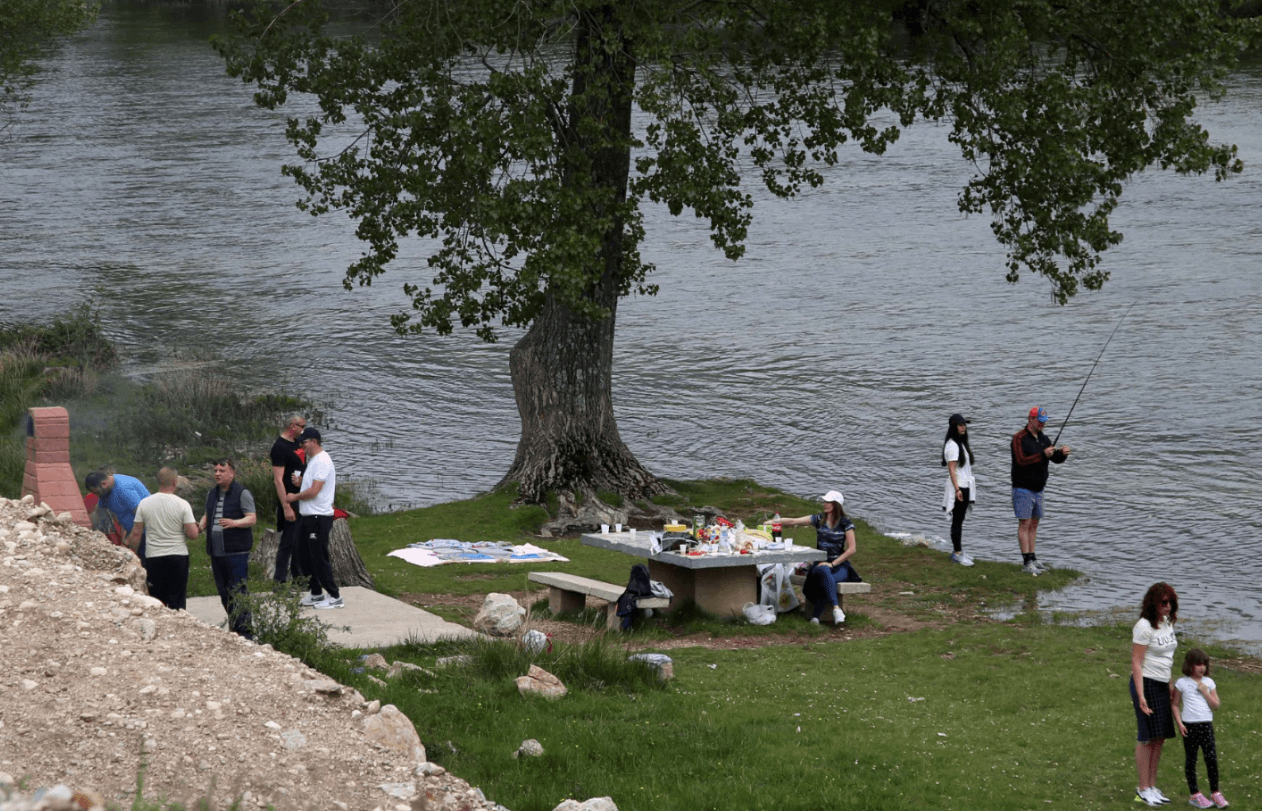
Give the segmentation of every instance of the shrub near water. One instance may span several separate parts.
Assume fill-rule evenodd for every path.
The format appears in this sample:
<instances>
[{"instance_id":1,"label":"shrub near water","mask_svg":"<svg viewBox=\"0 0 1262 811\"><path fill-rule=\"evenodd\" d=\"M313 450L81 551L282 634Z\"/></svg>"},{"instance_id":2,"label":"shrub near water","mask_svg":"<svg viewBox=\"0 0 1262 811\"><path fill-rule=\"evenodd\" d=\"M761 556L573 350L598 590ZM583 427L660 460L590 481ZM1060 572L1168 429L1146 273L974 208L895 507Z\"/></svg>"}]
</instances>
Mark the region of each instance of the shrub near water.
<instances>
[{"instance_id":1,"label":"shrub near water","mask_svg":"<svg viewBox=\"0 0 1262 811\"><path fill-rule=\"evenodd\" d=\"M101 369L111 368L117 361L117 353L111 342L105 337L98 313L86 304L81 304L67 314L58 317L48 324L26 324L0 325L0 351L22 347L31 354L44 359L47 365L78 365Z\"/></svg>"},{"instance_id":2,"label":"shrub near water","mask_svg":"<svg viewBox=\"0 0 1262 811\"><path fill-rule=\"evenodd\" d=\"M46 325L30 324L0 325L0 492L16 497L20 492L25 465L25 435L22 429L28 407L41 404L49 397L74 395L90 384L96 371L107 369L115 363L116 357L112 346L102 333L98 316L86 304Z\"/></svg>"}]
</instances>

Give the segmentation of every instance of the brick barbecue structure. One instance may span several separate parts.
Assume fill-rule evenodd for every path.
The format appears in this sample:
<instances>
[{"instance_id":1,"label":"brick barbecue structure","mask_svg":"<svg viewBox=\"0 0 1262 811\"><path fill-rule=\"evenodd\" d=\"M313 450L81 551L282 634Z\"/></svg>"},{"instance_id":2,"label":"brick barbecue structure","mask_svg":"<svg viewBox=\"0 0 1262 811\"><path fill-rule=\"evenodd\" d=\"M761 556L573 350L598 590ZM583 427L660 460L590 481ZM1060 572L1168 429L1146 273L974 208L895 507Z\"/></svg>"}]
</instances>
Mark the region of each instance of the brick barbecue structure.
<instances>
[{"instance_id":1,"label":"brick barbecue structure","mask_svg":"<svg viewBox=\"0 0 1262 811\"><path fill-rule=\"evenodd\" d=\"M91 525L80 488L70 465L69 452L69 415L64 407L32 407L28 411L26 463L22 495L33 494L36 503L46 503L56 513L69 512L75 523L87 528Z\"/></svg>"}]
</instances>

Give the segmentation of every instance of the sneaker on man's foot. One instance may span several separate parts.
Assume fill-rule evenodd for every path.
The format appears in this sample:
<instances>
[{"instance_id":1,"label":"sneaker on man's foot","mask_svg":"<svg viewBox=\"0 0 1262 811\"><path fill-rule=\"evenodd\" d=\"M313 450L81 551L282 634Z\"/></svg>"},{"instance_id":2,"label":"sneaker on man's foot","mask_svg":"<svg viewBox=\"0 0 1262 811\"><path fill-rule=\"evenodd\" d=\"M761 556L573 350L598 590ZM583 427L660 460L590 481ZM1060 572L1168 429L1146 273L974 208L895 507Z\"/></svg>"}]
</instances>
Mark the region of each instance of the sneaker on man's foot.
<instances>
[{"instance_id":1,"label":"sneaker on man's foot","mask_svg":"<svg viewBox=\"0 0 1262 811\"><path fill-rule=\"evenodd\" d=\"M1037 576L1040 571L1034 562L1032 561L1025 564L1022 568L1022 572Z\"/></svg>"},{"instance_id":2,"label":"sneaker on man's foot","mask_svg":"<svg viewBox=\"0 0 1262 811\"><path fill-rule=\"evenodd\" d=\"M1047 564L1042 561L1035 559L1033 563L1040 573L1044 573L1051 570L1053 568L1051 565Z\"/></svg>"},{"instance_id":3,"label":"sneaker on man's foot","mask_svg":"<svg viewBox=\"0 0 1262 811\"><path fill-rule=\"evenodd\" d=\"M834 606L832 610L833 619L835 624L839 625L845 622L846 616L843 610L838 606Z\"/></svg>"},{"instance_id":4,"label":"sneaker on man's foot","mask_svg":"<svg viewBox=\"0 0 1262 811\"><path fill-rule=\"evenodd\" d=\"M1172 803L1172 800L1164 795L1155 785L1149 790L1152 797L1156 799L1159 803L1163 805Z\"/></svg>"},{"instance_id":5,"label":"sneaker on man's foot","mask_svg":"<svg viewBox=\"0 0 1262 811\"><path fill-rule=\"evenodd\" d=\"M1200 791L1191 795L1188 802L1192 806L1203 809L1213 807L1214 803L1203 795Z\"/></svg>"},{"instance_id":6,"label":"sneaker on man's foot","mask_svg":"<svg viewBox=\"0 0 1262 811\"><path fill-rule=\"evenodd\" d=\"M1211 794L1211 799L1218 808L1225 808L1230 805L1220 790Z\"/></svg>"},{"instance_id":7,"label":"sneaker on man's foot","mask_svg":"<svg viewBox=\"0 0 1262 811\"><path fill-rule=\"evenodd\" d=\"M300 602L300 606L314 606L325 599L323 594L311 594L309 593L302 598Z\"/></svg>"},{"instance_id":8,"label":"sneaker on man's foot","mask_svg":"<svg viewBox=\"0 0 1262 811\"><path fill-rule=\"evenodd\" d=\"M961 552L958 553L954 552L950 556L950 561L967 567L974 565L973 560Z\"/></svg>"},{"instance_id":9,"label":"sneaker on man's foot","mask_svg":"<svg viewBox=\"0 0 1262 811\"><path fill-rule=\"evenodd\" d=\"M340 596L336 598L329 596L320 602L316 603L313 607L318 610L335 609L345 608L344 600Z\"/></svg>"},{"instance_id":10,"label":"sneaker on man's foot","mask_svg":"<svg viewBox=\"0 0 1262 811\"><path fill-rule=\"evenodd\" d=\"M1163 804L1152 793L1152 788L1137 788L1135 802L1140 802L1151 807L1158 807Z\"/></svg>"}]
</instances>

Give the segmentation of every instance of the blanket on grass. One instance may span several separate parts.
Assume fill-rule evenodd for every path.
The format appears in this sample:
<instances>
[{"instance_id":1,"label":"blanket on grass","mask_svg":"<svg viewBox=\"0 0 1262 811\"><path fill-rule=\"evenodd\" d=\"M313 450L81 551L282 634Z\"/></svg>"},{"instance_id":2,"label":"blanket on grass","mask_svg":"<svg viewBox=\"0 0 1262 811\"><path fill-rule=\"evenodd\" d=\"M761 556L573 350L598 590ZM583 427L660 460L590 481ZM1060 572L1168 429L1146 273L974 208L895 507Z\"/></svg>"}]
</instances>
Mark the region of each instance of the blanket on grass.
<instances>
[{"instance_id":1,"label":"blanket on grass","mask_svg":"<svg viewBox=\"0 0 1262 811\"><path fill-rule=\"evenodd\" d=\"M507 542L479 542L471 543L450 539L433 539L429 541L411 544L405 548L392 551L387 555L396 557L418 566L429 567L450 563L529 562L551 561L568 562L567 558L532 544L514 545Z\"/></svg>"}]
</instances>

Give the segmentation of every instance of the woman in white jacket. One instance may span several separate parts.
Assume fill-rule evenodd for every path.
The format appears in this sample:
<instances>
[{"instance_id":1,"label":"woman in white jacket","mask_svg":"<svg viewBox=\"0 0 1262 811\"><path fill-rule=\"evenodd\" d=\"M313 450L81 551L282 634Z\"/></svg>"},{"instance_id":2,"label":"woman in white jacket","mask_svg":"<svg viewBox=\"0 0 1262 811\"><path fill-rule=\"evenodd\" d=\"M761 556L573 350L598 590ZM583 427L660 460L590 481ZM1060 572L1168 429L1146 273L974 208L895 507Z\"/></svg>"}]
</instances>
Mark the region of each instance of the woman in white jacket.
<instances>
[{"instance_id":1,"label":"woman in white jacket","mask_svg":"<svg viewBox=\"0 0 1262 811\"><path fill-rule=\"evenodd\" d=\"M942 465L948 469L948 479L944 496L943 509L951 516L951 536L953 551L950 557L951 562L967 566L974 566L974 560L962 551L962 525L975 500L975 482L972 472L973 455L969 446L967 430L968 419L957 413L951 415L942 453Z\"/></svg>"}]
</instances>

